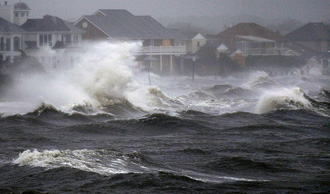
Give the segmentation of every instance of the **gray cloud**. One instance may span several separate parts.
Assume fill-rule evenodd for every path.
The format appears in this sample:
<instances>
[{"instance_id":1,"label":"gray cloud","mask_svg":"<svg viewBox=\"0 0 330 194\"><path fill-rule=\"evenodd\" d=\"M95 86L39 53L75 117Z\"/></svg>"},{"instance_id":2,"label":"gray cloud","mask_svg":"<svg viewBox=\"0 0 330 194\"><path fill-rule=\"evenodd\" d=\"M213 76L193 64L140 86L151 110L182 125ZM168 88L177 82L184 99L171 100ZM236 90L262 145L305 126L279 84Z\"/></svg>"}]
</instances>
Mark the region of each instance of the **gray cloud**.
<instances>
[{"instance_id":1,"label":"gray cloud","mask_svg":"<svg viewBox=\"0 0 330 194\"><path fill-rule=\"evenodd\" d=\"M31 16L36 18L41 17L46 14L56 15L65 19L75 20L81 16L91 14L100 8L109 9L126 9L137 15L150 15L157 18L162 17L176 17L193 15L198 16L213 16L226 14L229 15L250 15L269 19L273 18L277 18L281 19L286 18L293 18L304 22L330 20L330 0L21 0L28 4L32 10ZM13 4L19 0L7 0L11 4ZM1 4L6 0L0 0Z\"/></svg>"}]
</instances>

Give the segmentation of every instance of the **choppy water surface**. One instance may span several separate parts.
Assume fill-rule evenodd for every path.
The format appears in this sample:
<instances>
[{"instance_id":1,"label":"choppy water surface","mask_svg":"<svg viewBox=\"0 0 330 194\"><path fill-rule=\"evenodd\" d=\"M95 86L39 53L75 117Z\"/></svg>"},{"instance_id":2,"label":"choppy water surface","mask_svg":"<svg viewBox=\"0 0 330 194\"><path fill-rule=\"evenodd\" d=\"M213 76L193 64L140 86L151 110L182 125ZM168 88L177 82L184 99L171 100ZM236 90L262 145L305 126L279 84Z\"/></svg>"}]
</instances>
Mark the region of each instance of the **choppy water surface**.
<instances>
[{"instance_id":1,"label":"choppy water surface","mask_svg":"<svg viewBox=\"0 0 330 194\"><path fill-rule=\"evenodd\" d=\"M134 58L129 51L139 48L135 43L128 44L106 44L96 45L89 54L84 57L81 63L71 69L59 70L20 76L1 98L0 105L0 193L194 193L323 193L330 192L330 78L321 76L316 70L305 76L268 77L264 72L251 72L227 78L213 77L197 77L194 83L189 77L161 77L151 74L152 86L148 86L148 79L145 73L136 70Z\"/></svg>"}]
</instances>

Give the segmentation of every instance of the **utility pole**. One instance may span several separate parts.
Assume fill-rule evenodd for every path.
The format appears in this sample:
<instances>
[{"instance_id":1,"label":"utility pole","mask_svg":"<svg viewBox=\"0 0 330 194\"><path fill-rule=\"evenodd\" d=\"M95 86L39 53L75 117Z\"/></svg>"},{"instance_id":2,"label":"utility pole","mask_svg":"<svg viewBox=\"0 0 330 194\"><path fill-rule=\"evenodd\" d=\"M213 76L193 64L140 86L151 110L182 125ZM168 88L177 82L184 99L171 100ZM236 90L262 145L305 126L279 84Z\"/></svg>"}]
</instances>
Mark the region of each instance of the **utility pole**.
<instances>
[{"instance_id":1,"label":"utility pole","mask_svg":"<svg viewBox=\"0 0 330 194\"><path fill-rule=\"evenodd\" d=\"M194 55L193 57L193 58L192 62L193 60L192 65L192 81L194 82L195 66L196 59Z\"/></svg>"}]
</instances>

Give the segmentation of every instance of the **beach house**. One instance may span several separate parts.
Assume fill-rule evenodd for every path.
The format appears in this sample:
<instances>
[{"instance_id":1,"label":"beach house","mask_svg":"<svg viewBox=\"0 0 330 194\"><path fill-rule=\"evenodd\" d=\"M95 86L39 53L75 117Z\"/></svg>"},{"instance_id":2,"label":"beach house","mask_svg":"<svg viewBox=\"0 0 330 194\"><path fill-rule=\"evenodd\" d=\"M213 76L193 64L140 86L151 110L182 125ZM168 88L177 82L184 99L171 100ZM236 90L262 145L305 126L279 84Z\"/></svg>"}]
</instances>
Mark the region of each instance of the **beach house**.
<instances>
[{"instance_id":1,"label":"beach house","mask_svg":"<svg viewBox=\"0 0 330 194\"><path fill-rule=\"evenodd\" d=\"M175 72L178 66L176 62L178 58L186 54L185 37L178 32L166 28L150 16L136 16L126 10L114 9L101 9L90 15L85 15L78 19L74 24L77 27L87 32L82 35L82 40L89 41L107 40L110 41L139 41L142 43L142 47L135 55L143 57L138 57L141 64L148 64L153 71L162 74L171 74Z\"/></svg>"}]
</instances>

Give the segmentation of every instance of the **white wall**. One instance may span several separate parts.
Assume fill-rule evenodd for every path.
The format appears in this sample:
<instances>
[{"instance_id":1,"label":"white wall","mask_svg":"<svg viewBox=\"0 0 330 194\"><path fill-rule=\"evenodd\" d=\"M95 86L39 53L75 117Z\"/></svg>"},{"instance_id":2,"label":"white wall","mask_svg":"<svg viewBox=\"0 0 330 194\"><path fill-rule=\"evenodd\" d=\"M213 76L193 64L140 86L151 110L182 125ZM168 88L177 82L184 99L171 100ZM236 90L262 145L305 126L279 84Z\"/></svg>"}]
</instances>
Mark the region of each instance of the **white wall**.
<instances>
[{"instance_id":1,"label":"white wall","mask_svg":"<svg viewBox=\"0 0 330 194\"><path fill-rule=\"evenodd\" d=\"M0 5L0 17L8 21L9 22L14 23L13 10L14 12L14 6L6 5L8 6L2 5Z\"/></svg>"}]
</instances>

